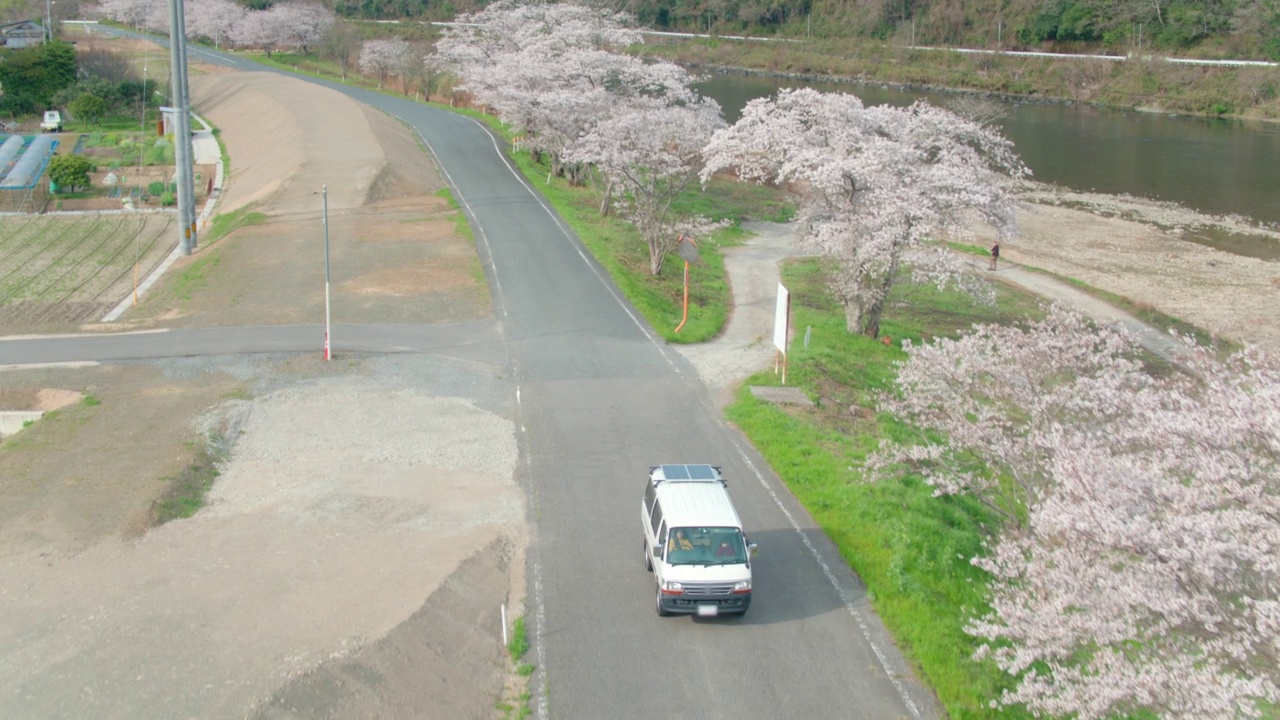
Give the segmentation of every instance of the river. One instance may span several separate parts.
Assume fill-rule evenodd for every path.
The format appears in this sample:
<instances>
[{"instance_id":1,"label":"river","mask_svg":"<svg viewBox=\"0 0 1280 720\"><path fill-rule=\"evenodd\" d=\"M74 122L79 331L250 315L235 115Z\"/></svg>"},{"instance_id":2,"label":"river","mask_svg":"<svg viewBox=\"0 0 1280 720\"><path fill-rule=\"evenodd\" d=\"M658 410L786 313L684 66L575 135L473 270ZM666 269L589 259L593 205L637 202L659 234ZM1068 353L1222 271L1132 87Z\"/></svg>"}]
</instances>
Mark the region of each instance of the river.
<instances>
[{"instance_id":1,"label":"river","mask_svg":"<svg viewBox=\"0 0 1280 720\"><path fill-rule=\"evenodd\" d=\"M1036 180L1079 191L1132 196L1171 202L1207 215L1236 215L1252 219L1258 225L1280 230L1280 124L1122 111L1077 104L1005 102L1007 113L997 124L1016 148ZM942 106L947 96L903 91L872 85L823 82L732 73L711 75L696 88L721 104L727 121L735 122L748 100L773 94L781 87L811 87L820 91L853 93L868 104L907 105L922 97ZM1280 244L1260 236L1208 233L1188 238L1233 253L1280 260Z\"/></svg>"}]
</instances>

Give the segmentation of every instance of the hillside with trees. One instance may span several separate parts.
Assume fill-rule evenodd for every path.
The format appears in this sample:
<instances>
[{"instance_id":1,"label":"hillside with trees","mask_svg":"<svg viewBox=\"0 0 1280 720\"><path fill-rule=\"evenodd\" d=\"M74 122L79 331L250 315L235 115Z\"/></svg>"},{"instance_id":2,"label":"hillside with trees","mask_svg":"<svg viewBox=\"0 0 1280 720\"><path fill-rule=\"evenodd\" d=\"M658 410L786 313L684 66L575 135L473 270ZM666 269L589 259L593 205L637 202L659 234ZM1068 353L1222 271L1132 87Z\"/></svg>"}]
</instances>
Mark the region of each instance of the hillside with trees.
<instances>
[{"instance_id":1,"label":"hillside with trees","mask_svg":"<svg viewBox=\"0 0 1280 720\"><path fill-rule=\"evenodd\" d=\"M631 0L625 7L645 25L663 29L701 32L763 34L828 38L897 39L920 45L944 45L1001 49L1036 49L1073 51L1126 51L1140 48L1170 52L1197 51L1217 56L1280 58L1280 6L1271 0L768 0L682 2L678 0Z\"/></svg>"},{"instance_id":2,"label":"hillside with trees","mask_svg":"<svg viewBox=\"0 0 1280 720\"><path fill-rule=\"evenodd\" d=\"M1010 49L1122 52L1144 50L1175 53L1194 52L1219 57L1280 58L1280 5L1273 0L629 0L624 3L607 3L609 9L629 12L644 26L666 31L796 37L900 40L914 44ZM485 5L475 1L443 2L436 0L335 0L331 6L339 16L354 19L399 19L444 20Z\"/></svg>"}]
</instances>

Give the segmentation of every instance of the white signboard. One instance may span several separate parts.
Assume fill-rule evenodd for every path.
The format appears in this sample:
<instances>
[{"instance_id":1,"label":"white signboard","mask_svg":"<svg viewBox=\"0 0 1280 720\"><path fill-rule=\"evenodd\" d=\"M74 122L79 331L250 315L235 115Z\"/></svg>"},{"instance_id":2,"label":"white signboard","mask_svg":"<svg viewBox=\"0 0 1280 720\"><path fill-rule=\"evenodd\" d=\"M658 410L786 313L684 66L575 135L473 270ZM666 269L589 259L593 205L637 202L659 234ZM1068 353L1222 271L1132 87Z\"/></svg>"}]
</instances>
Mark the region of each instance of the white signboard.
<instances>
[{"instance_id":1,"label":"white signboard","mask_svg":"<svg viewBox=\"0 0 1280 720\"><path fill-rule=\"evenodd\" d=\"M779 282L778 289L773 338L773 342L776 348L785 355L787 348L787 343L789 332L789 291Z\"/></svg>"}]
</instances>

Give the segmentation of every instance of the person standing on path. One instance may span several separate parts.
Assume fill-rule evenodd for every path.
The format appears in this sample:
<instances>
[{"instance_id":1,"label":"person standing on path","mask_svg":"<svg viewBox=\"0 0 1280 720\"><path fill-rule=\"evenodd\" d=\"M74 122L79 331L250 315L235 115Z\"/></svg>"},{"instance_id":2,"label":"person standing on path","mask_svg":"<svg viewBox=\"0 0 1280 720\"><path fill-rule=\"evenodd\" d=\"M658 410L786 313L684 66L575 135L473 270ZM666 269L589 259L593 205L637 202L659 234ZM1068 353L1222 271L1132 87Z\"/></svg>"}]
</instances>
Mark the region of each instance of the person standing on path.
<instances>
[{"instance_id":1,"label":"person standing on path","mask_svg":"<svg viewBox=\"0 0 1280 720\"><path fill-rule=\"evenodd\" d=\"M989 270L994 271L997 269L997 264L1000 252L1000 246L998 238L990 248L990 261Z\"/></svg>"}]
</instances>

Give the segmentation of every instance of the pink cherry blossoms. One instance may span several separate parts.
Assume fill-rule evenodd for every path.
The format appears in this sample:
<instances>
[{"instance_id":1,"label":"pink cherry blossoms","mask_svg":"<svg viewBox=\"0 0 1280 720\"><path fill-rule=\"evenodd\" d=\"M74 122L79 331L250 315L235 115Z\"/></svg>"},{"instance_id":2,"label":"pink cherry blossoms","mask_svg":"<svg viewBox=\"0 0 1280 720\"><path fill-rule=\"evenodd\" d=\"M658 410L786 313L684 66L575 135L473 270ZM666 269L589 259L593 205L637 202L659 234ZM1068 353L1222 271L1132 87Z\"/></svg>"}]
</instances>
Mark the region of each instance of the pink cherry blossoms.
<instances>
[{"instance_id":1,"label":"pink cherry blossoms","mask_svg":"<svg viewBox=\"0 0 1280 720\"><path fill-rule=\"evenodd\" d=\"M990 658L1019 682L999 703L1027 705L1033 712L1092 720L1146 710L1174 719L1258 717L1257 698L1280 701L1277 639L1280 635L1280 360L1248 349L1222 359L1211 350L1192 346L1188 372L1152 379L1130 358L1137 351L1128 338L1055 307L1046 319L1026 329L981 326L965 337L909 347L898 381L899 392L880 407L934 433L934 441L907 448L886 446L871 465L879 473L897 462L914 466L941 492L973 492L1010 518L1005 531L975 563L993 575L990 611L972 621L966 630L984 642L978 656Z\"/></svg>"},{"instance_id":2,"label":"pink cherry blossoms","mask_svg":"<svg viewBox=\"0 0 1280 720\"><path fill-rule=\"evenodd\" d=\"M821 93L810 89L781 90L775 99L762 98L749 102L737 124L714 135L707 149L703 181L720 171L733 170L745 181L785 185L798 191L802 202L800 218L805 244L834 263L829 285L845 310L848 331L877 336L888 297L901 270L909 269L917 280L942 285L950 282L982 295L984 286L963 270L961 262L937 243L941 236L964 237L975 218L993 225L1002 235L1012 234L1015 208L1008 181L1029 174L1008 141L988 127L921 102L906 108L866 106L854 95Z\"/></svg>"},{"instance_id":3,"label":"pink cherry blossoms","mask_svg":"<svg viewBox=\"0 0 1280 720\"><path fill-rule=\"evenodd\" d=\"M547 153L554 173L581 184L597 172L620 213L634 223L648 247L650 273L657 274L680 233L703 234L718 226L700 219L676 217L671 211L672 200L696 177L702 165L701 150L713 131L724 125L715 102L700 97L689 86L693 77L673 63L636 57L623 51L643 39L625 14L570 4L529 4L500 0L482 11L464 16L445 30L431 61L452 69L476 100L494 109L504 122L524 132L525 142L535 153Z\"/></svg>"}]
</instances>

